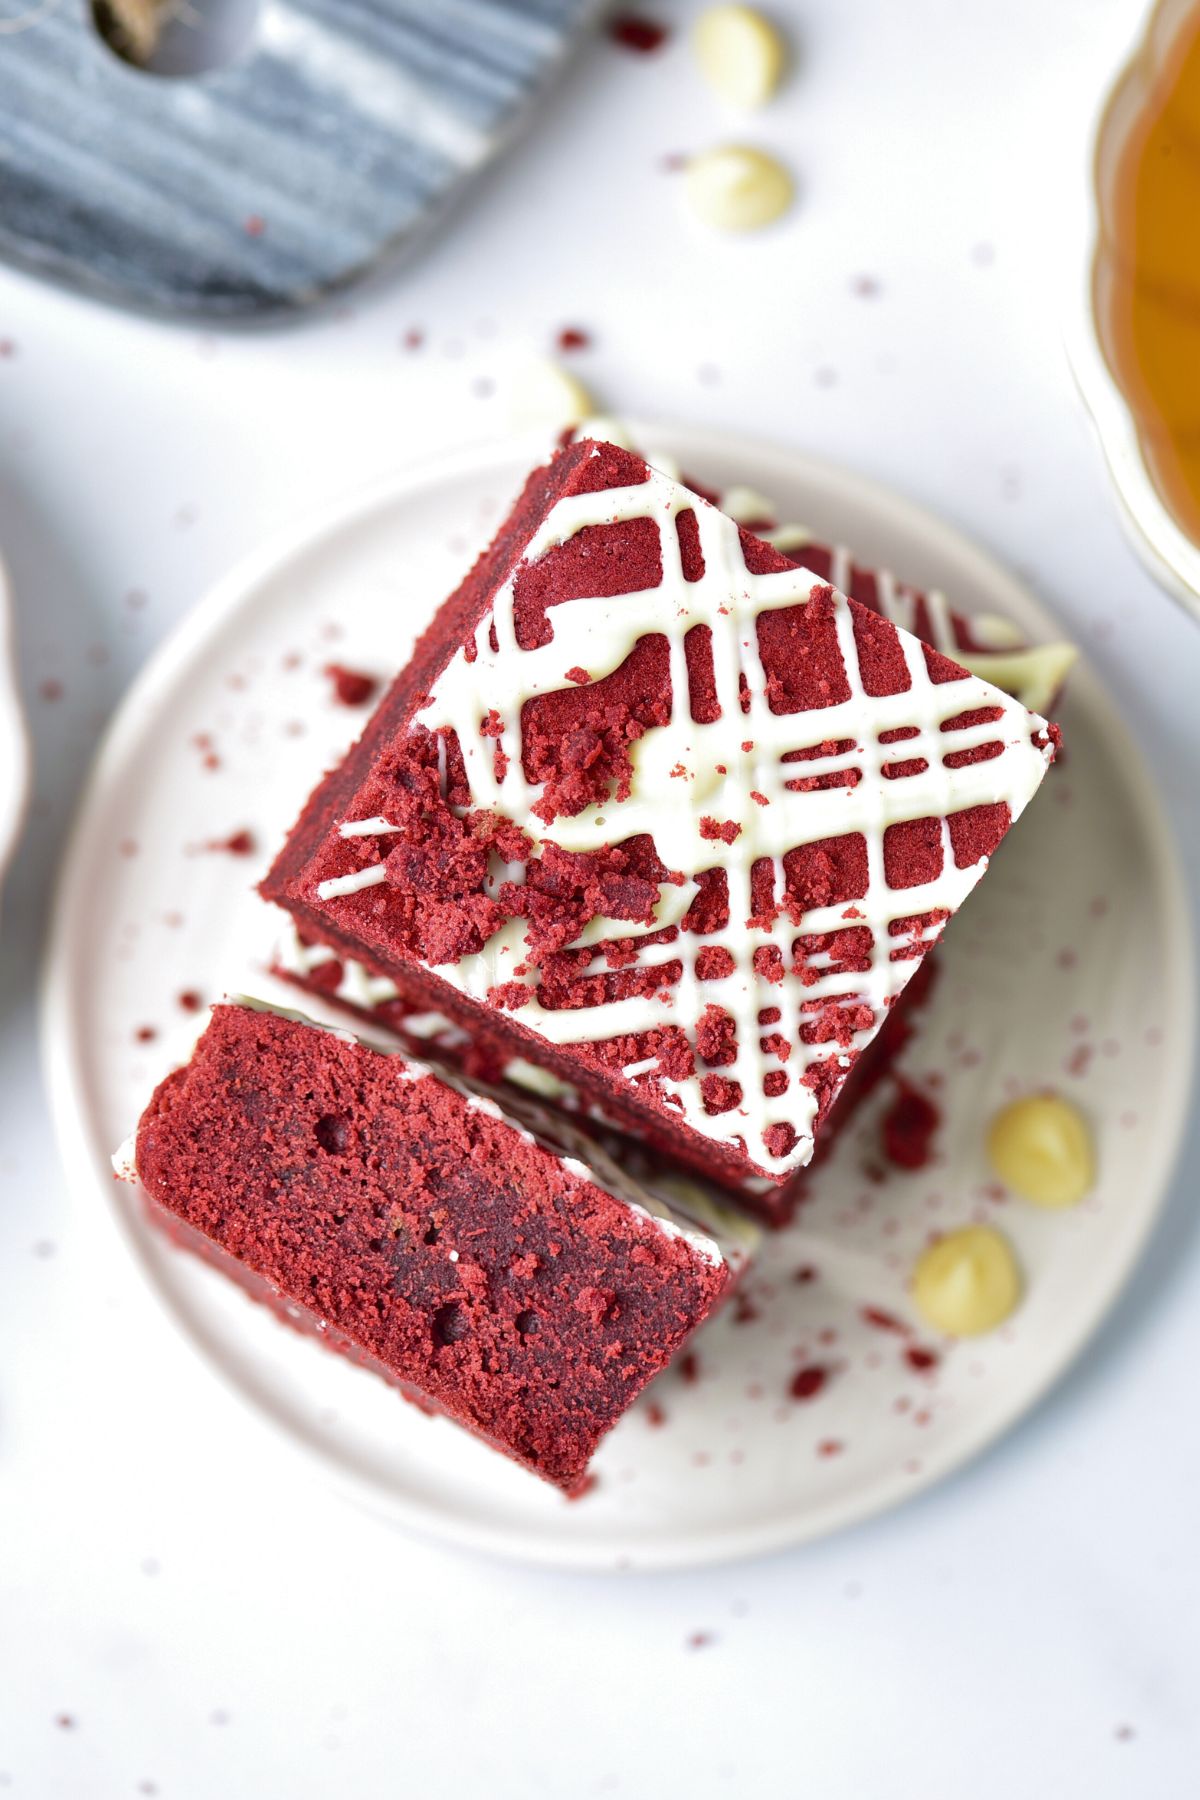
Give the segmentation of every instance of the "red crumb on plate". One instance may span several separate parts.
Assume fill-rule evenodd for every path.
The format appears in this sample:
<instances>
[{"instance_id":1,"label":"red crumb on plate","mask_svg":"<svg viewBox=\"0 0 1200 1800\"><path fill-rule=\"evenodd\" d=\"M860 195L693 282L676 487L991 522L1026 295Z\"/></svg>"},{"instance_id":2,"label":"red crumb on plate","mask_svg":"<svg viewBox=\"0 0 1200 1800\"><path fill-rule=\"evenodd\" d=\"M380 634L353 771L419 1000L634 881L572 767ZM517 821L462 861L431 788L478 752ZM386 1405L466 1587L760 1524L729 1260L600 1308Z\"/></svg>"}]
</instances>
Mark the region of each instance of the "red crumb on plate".
<instances>
[{"instance_id":1,"label":"red crumb on plate","mask_svg":"<svg viewBox=\"0 0 1200 1800\"><path fill-rule=\"evenodd\" d=\"M375 694L379 685L376 678L363 672L356 671L337 663L329 663L323 671L333 684L333 697L336 703L349 707L355 707L366 704Z\"/></svg>"},{"instance_id":2,"label":"red crumb on plate","mask_svg":"<svg viewBox=\"0 0 1200 1800\"><path fill-rule=\"evenodd\" d=\"M608 33L613 42L624 48L637 53L652 53L661 47L671 33L667 26L640 15L623 11L615 14L608 23Z\"/></svg>"},{"instance_id":3,"label":"red crumb on plate","mask_svg":"<svg viewBox=\"0 0 1200 1800\"><path fill-rule=\"evenodd\" d=\"M884 1310L871 1306L861 1308L860 1315L864 1323L880 1330L892 1332L902 1336L909 1336L909 1328L904 1322Z\"/></svg>"},{"instance_id":4,"label":"red crumb on plate","mask_svg":"<svg viewBox=\"0 0 1200 1800\"><path fill-rule=\"evenodd\" d=\"M883 1118L881 1128L882 1150L893 1166L909 1170L924 1168L931 1160L934 1135L941 1121L939 1109L929 1098L907 1083L897 1078L899 1092Z\"/></svg>"},{"instance_id":5,"label":"red crumb on plate","mask_svg":"<svg viewBox=\"0 0 1200 1800\"><path fill-rule=\"evenodd\" d=\"M801 1368L793 1377L789 1385L789 1390L793 1398L802 1401L813 1399L823 1390L828 1381L829 1371L824 1366L815 1364Z\"/></svg>"},{"instance_id":6,"label":"red crumb on plate","mask_svg":"<svg viewBox=\"0 0 1200 1800\"><path fill-rule=\"evenodd\" d=\"M212 840L206 843L205 849L216 852L224 852L238 856L244 856L252 854L255 848L255 840L249 830L242 828L232 834L229 838L221 840Z\"/></svg>"}]
</instances>

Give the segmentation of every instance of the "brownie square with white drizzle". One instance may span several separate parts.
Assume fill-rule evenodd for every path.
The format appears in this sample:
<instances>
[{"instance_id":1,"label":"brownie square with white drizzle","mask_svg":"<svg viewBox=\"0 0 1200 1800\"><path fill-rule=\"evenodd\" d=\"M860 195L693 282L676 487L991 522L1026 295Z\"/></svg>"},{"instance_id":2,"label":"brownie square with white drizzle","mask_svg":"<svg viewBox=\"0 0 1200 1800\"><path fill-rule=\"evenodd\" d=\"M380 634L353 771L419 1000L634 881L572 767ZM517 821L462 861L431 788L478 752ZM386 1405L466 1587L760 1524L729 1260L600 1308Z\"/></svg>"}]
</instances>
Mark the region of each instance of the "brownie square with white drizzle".
<instances>
[{"instance_id":1,"label":"brownie square with white drizzle","mask_svg":"<svg viewBox=\"0 0 1200 1800\"><path fill-rule=\"evenodd\" d=\"M482 1018L522 1055L574 1084L625 1126L726 1180L784 1180L811 1157L814 1137L849 1071L924 953L983 873L989 856L1036 789L1053 754L1053 729L1000 691L817 579L632 453L585 441L535 473L496 541L437 618L351 756L318 789L263 888L323 937L467 1027Z\"/></svg>"}]
</instances>

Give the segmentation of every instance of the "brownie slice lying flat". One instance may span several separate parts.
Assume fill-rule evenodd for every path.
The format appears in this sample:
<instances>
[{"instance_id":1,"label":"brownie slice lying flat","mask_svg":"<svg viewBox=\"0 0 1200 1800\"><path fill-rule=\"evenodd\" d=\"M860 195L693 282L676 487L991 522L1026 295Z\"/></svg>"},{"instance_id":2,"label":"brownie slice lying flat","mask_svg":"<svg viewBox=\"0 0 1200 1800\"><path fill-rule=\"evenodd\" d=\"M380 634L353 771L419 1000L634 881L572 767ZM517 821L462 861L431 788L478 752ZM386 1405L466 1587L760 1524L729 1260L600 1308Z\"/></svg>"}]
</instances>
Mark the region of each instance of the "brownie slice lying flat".
<instances>
[{"instance_id":1,"label":"brownie slice lying flat","mask_svg":"<svg viewBox=\"0 0 1200 1800\"><path fill-rule=\"evenodd\" d=\"M812 1157L814 1138L858 1056L1034 791L1053 756L1053 728L986 682L812 576L629 451L585 440L535 473L489 551L439 613L355 748L318 788L262 887L308 932L396 983L406 1002L445 1013L470 1034L483 1023L518 1055L567 1082L623 1128L732 1186L783 1183Z\"/></svg>"},{"instance_id":2,"label":"brownie slice lying flat","mask_svg":"<svg viewBox=\"0 0 1200 1800\"><path fill-rule=\"evenodd\" d=\"M580 1161L581 1134L532 1112L524 1124L507 1119L492 1099L453 1087L421 1065L288 1015L244 1002L217 1005L189 1063L162 1081L137 1126L132 1170L182 1241L210 1255L295 1319L295 1309L329 1343L386 1376L410 1398L441 1411L569 1494L578 1491L597 1443L725 1295L745 1257L745 1237L720 1244L707 1229L685 1223L608 1163L592 1168ZM533 1135L543 1127L570 1134L570 1153Z\"/></svg>"}]
</instances>

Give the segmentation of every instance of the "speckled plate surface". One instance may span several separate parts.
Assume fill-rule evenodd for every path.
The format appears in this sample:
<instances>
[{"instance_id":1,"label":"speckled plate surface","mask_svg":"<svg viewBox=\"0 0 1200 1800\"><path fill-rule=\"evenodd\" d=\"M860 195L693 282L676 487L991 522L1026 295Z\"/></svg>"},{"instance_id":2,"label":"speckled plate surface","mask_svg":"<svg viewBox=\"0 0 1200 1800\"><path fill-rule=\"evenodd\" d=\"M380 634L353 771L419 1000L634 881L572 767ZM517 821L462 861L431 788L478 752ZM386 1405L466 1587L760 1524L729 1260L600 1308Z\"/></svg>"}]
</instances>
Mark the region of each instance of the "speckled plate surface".
<instances>
[{"instance_id":1,"label":"speckled plate surface","mask_svg":"<svg viewBox=\"0 0 1200 1800\"><path fill-rule=\"evenodd\" d=\"M336 703L325 668L332 660L386 678L500 516L541 443L492 448L402 478L253 559L220 584L149 666L127 699L98 760L62 875L45 996L45 1053L64 1153L81 1194L114 1213L147 1279L211 1365L275 1428L376 1513L431 1536L573 1568L670 1567L745 1555L807 1540L897 1503L955 1468L1024 1413L1085 1343L1129 1273L1165 1193L1190 1090L1195 1020L1190 940L1175 857L1147 769L1104 690L1086 666L1074 673L1063 715L1069 753L944 943L942 980L906 1064L943 1110L934 1161L917 1173L887 1172L879 1153L879 1107L866 1107L823 1170L795 1227L770 1239L739 1303L697 1338L694 1358L657 1382L601 1449L594 1490L573 1504L276 1320L147 1226L133 1190L110 1179L108 1159L195 1022L186 1005L228 989L264 992L274 918L249 890L318 775L357 732L365 716ZM777 498L782 512L921 583L943 585L963 609L1007 613L1039 638L1059 635L1034 598L986 556L922 511L859 478L782 450L682 428L638 431L714 486L743 482ZM1096 1133L1100 1174L1095 1192L1073 1213L1041 1213L994 1188L983 1156L983 1122L1007 1097L1050 1084L1078 1101ZM1028 1289L1016 1318L991 1338L945 1345L920 1329L905 1295L909 1266L932 1232L979 1218L997 1222L1016 1243ZM820 1391L798 1399L791 1388L800 1369L821 1369Z\"/></svg>"}]
</instances>

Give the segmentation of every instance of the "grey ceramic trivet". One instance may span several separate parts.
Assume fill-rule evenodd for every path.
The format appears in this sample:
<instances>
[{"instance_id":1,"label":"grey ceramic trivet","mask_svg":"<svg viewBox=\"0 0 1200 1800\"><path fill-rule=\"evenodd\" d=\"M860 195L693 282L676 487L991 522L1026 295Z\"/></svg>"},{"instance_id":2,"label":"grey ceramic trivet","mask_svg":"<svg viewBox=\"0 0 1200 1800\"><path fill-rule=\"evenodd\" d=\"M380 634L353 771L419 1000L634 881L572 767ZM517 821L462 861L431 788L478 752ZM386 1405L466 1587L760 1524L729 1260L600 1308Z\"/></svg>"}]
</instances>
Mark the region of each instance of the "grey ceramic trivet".
<instances>
[{"instance_id":1,"label":"grey ceramic trivet","mask_svg":"<svg viewBox=\"0 0 1200 1800\"><path fill-rule=\"evenodd\" d=\"M233 65L192 79L167 79L126 65L97 37L85 0L57 0L24 30L0 36L0 255L108 298L158 310L236 319L302 306L340 287L386 255L409 248L439 209L503 147L596 9L596 0L264 0L251 44Z\"/></svg>"}]
</instances>

